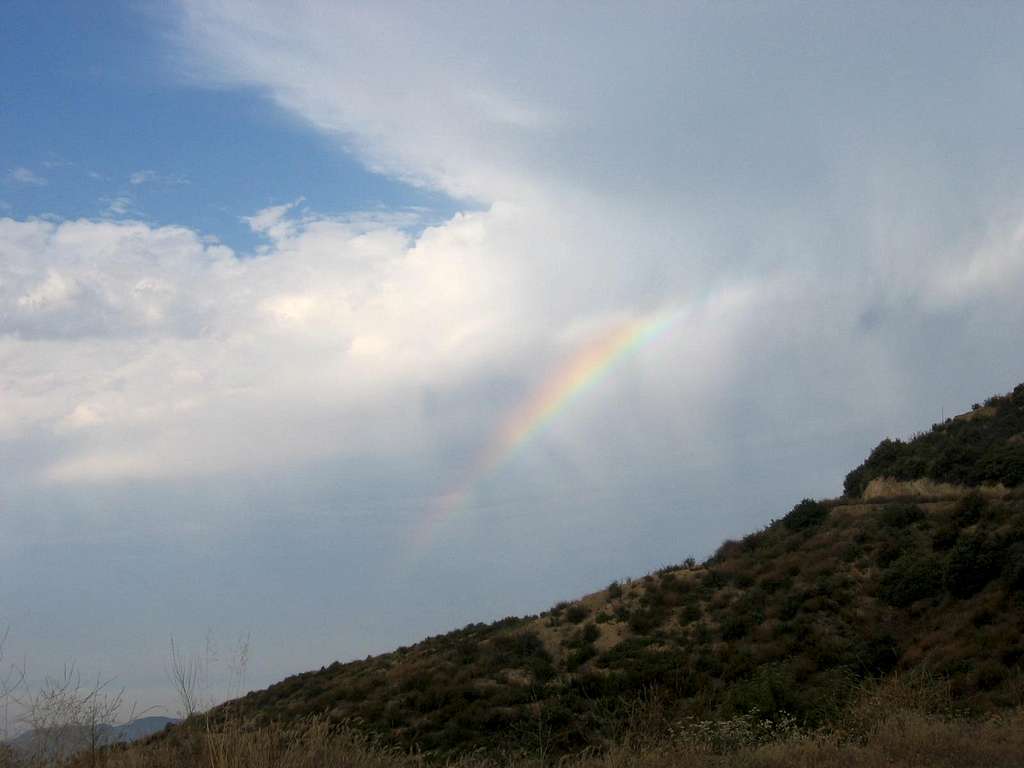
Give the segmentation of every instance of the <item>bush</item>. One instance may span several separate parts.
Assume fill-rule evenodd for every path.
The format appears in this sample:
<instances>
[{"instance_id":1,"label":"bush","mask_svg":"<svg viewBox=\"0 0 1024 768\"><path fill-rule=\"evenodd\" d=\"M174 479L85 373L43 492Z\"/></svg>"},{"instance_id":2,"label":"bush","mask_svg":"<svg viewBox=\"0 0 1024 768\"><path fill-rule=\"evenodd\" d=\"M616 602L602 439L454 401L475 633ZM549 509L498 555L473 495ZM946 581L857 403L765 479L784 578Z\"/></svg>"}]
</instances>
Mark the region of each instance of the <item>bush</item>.
<instances>
[{"instance_id":1,"label":"bush","mask_svg":"<svg viewBox=\"0 0 1024 768\"><path fill-rule=\"evenodd\" d=\"M936 595L941 592L943 584L941 563L933 556L909 553L902 556L893 563L890 569L883 574L880 581L879 595L885 602L898 607L906 607L919 600Z\"/></svg>"},{"instance_id":2,"label":"bush","mask_svg":"<svg viewBox=\"0 0 1024 768\"><path fill-rule=\"evenodd\" d=\"M680 624L686 624L698 621L702 615L699 603L690 603L683 608L680 614Z\"/></svg>"},{"instance_id":3,"label":"bush","mask_svg":"<svg viewBox=\"0 0 1024 768\"><path fill-rule=\"evenodd\" d=\"M1015 590L1024 590L1024 542L1018 542L1009 548L1005 561L1003 576L1006 581L1009 588Z\"/></svg>"},{"instance_id":4,"label":"bush","mask_svg":"<svg viewBox=\"0 0 1024 768\"><path fill-rule=\"evenodd\" d=\"M932 546L935 551L945 551L954 546L959 537L960 530L953 520L948 520L937 527L932 538Z\"/></svg>"},{"instance_id":5,"label":"bush","mask_svg":"<svg viewBox=\"0 0 1024 768\"><path fill-rule=\"evenodd\" d=\"M988 504L987 500L978 491L973 491L959 501L955 509L953 517L955 524L959 527L967 527L976 524L980 519Z\"/></svg>"},{"instance_id":6,"label":"bush","mask_svg":"<svg viewBox=\"0 0 1024 768\"><path fill-rule=\"evenodd\" d=\"M623 592L622 587L618 581L614 581L609 584L607 589L609 597L613 599L616 599L622 596Z\"/></svg>"},{"instance_id":7,"label":"bush","mask_svg":"<svg viewBox=\"0 0 1024 768\"><path fill-rule=\"evenodd\" d=\"M945 574L948 590L956 596L963 598L969 597L979 591L998 575L1002 567L1002 553L993 541L982 535L961 537L947 558Z\"/></svg>"},{"instance_id":8,"label":"bush","mask_svg":"<svg viewBox=\"0 0 1024 768\"><path fill-rule=\"evenodd\" d=\"M883 508L881 515L881 521L883 526L894 528L905 528L923 519L924 514L920 507L915 504L890 504Z\"/></svg>"},{"instance_id":9,"label":"bush","mask_svg":"<svg viewBox=\"0 0 1024 768\"><path fill-rule=\"evenodd\" d=\"M750 620L747 616L737 613L729 615L722 623L721 630L723 640L731 641L740 639L747 635L751 628L751 624Z\"/></svg>"},{"instance_id":10,"label":"bush","mask_svg":"<svg viewBox=\"0 0 1024 768\"><path fill-rule=\"evenodd\" d=\"M913 542L911 538L905 534L901 535L893 536L883 541L875 555L875 559L878 565L883 569L889 567L909 550L913 548Z\"/></svg>"},{"instance_id":11,"label":"bush","mask_svg":"<svg viewBox=\"0 0 1024 768\"><path fill-rule=\"evenodd\" d=\"M667 612L663 607L657 606L645 609L639 609L632 612L629 617L628 623L632 631L638 634L643 635L648 634L662 625L667 617Z\"/></svg>"},{"instance_id":12,"label":"bush","mask_svg":"<svg viewBox=\"0 0 1024 768\"><path fill-rule=\"evenodd\" d=\"M588 617L589 613L589 609L581 603L574 603L567 608L564 614L566 620L573 624L578 624Z\"/></svg>"},{"instance_id":13,"label":"bush","mask_svg":"<svg viewBox=\"0 0 1024 768\"><path fill-rule=\"evenodd\" d=\"M595 657L597 653L593 645L587 644L575 650L566 657L566 669L570 672L575 672L584 664L591 659Z\"/></svg>"},{"instance_id":14,"label":"bush","mask_svg":"<svg viewBox=\"0 0 1024 768\"><path fill-rule=\"evenodd\" d=\"M783 524L791 530L804 530L818 525L823 522L828 515L828 508L819 502L809 499L804 499L793 508L782 520Z\"/></svg>"},{"instance_id":15,"label":"bush","mask_svg":"<svg viewBox=\"0 0 1024 768\"><path fill-rule=\"evenodd\" d=\"M975 683L980 690L990 690L998 686L1006 679L1008 670L996 660L988 660L981 663L978 667L975 673Z\"/></svg>"}]
</instances>

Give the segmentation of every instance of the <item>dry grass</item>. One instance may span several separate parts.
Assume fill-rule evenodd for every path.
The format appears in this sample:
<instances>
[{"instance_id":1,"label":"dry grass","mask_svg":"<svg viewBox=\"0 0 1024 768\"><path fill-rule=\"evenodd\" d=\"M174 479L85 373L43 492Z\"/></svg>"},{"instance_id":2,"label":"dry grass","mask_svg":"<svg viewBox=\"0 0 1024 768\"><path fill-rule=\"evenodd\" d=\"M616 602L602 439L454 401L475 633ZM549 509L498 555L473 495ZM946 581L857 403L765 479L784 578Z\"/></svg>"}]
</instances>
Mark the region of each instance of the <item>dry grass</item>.
<instances>
[{"instance_id":1,"label":"dry grass","mask_svg":"<svg viewBox=\"0 0 1024 768\"><path fill-rule=\"evenodd\" d=\"M659 768L666 765L693 768L968 768L1019 768L1024 762L1024 710L981 722L942 718L914 712L897 711L880 722L869 737L859 740L840 733L820 734L793 733L767 743L725 749L689 734L655 743L616 746L604 754L558 761L563 768ZM166 740L139 748L117 751L104 757L104 768L422 768L426 760L419 756L403 754L358 738L350 732L334 733L321 722L314 722L296 730L262 729L250 732L232 728L221 734L208 734L189 744ZM541 759L525 755L512 755L502 758L466 757L446 764L446 768L543 768Z\"/></svg>"},{"instance_id":2,"label":"dry grass","mask_svg":"<svg viewBox=\"0 0 1024 768\"><path fill-rule=\"evenodd\" d=\"M625 736L602 753L542 759L543 748L500 756L470 755L444 761L445 768L656 768L674 766L693 768L1014 768L1024 765L1024 706L982 720L958 717L947 687L935 681L903 678L864 688L836 727L826 730L802 731L792 719L761 721L751 715L720 721L667 722L653 701L636 705L627 719ZM247 730L234 723L216 732L208 728L174 729L145 743L102 751L95 768L424 768L435 764L429 757L388 747L353 728L338 728L319 718L291 728L273 727ZM0 768L51 768L40 764L17 763L0 756ZM67 768L95 767L85 758L69 763Z\"/></svg>"},{"instance_id":3,"label":"dry grass","mask_svg":"<svg viewBox=\"0 0 1024 768\"><path fill-rule=\"evenodd\" d=\"M714 752L697 744L671 743L637 752L614 750L602 758L583 761L580 768L655 768L659 766L685 766L695 768L879 768L1009 768L1024 765L1024 715L1018 712L1006 718L978 723L944 719L915 713L898 713L886 720L870 738L863 742L832 736L799 735L771 743L744 747L726 753Z\"/></svg>"},{"instance_id":4,"label":"dry grass","mask_svg":"<svg viewBox=\"0 0 1024 768\"><path fill-rule=\"evenodd\" d=\"M911 499L919 502L923 499L957 500L973 493L979 493L990 499L1001 499L1011 495L1011 489L1001 484L987 484L974 486L937 482L924 477L911 480L900 480L890 477L880 477L870 481L861 495L863 500L875 503L897 499Z\"/></svg>"}]
</instances>

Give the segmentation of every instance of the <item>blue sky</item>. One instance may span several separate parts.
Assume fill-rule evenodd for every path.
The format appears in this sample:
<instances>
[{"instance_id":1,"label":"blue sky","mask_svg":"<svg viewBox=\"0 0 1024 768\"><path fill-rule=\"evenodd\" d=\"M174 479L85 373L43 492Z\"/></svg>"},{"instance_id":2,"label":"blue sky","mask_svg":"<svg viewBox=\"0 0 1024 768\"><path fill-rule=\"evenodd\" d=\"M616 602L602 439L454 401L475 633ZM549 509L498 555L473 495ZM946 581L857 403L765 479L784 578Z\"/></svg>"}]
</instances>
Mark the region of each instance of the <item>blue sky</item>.
<instances>
[{"instance_id":1,"label":"blue sky","mask_svg":"<svg viewBox=\"0 0 1024 768\"><path fill-rule=\"evenodd\" d=\"M444 194L404 184L370 172L335 141L271 106L257 88L229 89L192 83L169 63L166 46L168 30L156 23L161 16L137 3L16 2L4 5L5 22L0 32L0 65L5 73L0 121L0 163L5 177L0 192L4 215L23 217L51 214L61 218L100 217L141 219L156 224L179 224L194 227L244 253L260 244L242 218L262 208L302 199L308 208L326 213L407 208L421 210L425 222L453 213L456 205Z\"/></svg>"},{"instance_id":2,"label":"blue sky","mask_svg":"<svg viewBox=\"0 0 1024 768\"><path fill-rule=\"evenodd\" d=\"M1023 380L1024 262L1024 11L1018 5L764 4L478 5L183 0L161 5L8 2L0 13L0 561L0 627L9 626L8 658L25 658L34 681L74 658L84 671L115 675L141 707L176 707L164 670L171 639L198 653L213 634L224 657L239 635L252 637L249 685L263 686L295 672L386 650L465 623L536 611L621 578L713 551L722 540L760 528L805 496L829 496L883 436L906 436ZM585 349L664 311L681 320L619 360L495 470L466 480L509 421ZM465 503L440 515L449 493L470 487ZM208 700L227 694L222 681L210 680Z\"/></svg>"}]
</instances>

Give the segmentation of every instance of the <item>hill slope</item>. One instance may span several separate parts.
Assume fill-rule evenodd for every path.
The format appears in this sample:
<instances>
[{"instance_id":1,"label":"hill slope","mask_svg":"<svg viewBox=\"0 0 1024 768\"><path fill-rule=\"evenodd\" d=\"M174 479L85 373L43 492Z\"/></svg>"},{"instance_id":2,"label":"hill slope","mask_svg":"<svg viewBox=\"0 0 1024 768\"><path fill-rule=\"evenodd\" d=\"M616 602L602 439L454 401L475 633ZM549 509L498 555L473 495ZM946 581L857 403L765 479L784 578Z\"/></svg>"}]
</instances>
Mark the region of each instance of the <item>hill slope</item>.
<instances>
[{"instance_id":1,"label":"hill slope","mask_svg":"<svg viewBox=\"0 0 1024 768\"><path fill-rule=\"evenodd\" d=\"M971 411L933 426L929 432L920 434L909 441L883 440L861 466L849 473L845 479L844 490L847 496L860 496L873 480L886 477L904 481L923 477L939 483L972 485L991 484L1014 487L1024 483L1024 383L1007 395L990 397L983 405L975 404Z\"/></svg>"},{"instance_id":2,"label":"hill slope","mask_svg":"<svg viewBox=\"0 0 1024 768\"><path fill-rule=\"evenodd\" d=\"M555 607L541 615L473 625L388 654L301 674L222 706L211 715L262 724L320 714L379 734L391 743L443 754L482 748L499 749L533 740L556 752L604 745L616 737L638 696L656 700L666 717L725 717L754 711L768 717L785 711L809 726L835 718L864 679L912 669L945 678L959 707L980 710L1024 703L1024 502L1018 465L1024 440L1024 385L967 415L950 420L907 443L886 440L847 478L845 498L823 502L804 500L781 519L739 541L728 541L705 563L683 563ZM939 494L913 498L861 498L872 480L923 478L945 483ZM988 482L984 495L967 486Z\"/></svg>"}]
</instances>

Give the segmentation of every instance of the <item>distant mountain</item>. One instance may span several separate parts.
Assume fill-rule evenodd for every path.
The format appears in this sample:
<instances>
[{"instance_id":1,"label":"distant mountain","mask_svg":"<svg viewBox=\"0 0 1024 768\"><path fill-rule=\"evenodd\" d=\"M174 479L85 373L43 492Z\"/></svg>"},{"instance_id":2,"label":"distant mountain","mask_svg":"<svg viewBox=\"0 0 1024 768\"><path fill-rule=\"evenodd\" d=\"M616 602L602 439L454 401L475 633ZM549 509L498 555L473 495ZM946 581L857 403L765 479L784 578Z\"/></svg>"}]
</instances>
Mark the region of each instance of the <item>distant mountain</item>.
<instances>
[{"instance_id":1,"label":"distant mountain","mask_svg":"<svg viewBox=\"0 0 1024 768\"><path fill-rule=\"evenodd\" d=\"M1024 385L907 442L885 440L847 479L845 497L826 501L804 500L762 530L723 545L705 563L687 561L556 606L540 615L476 624L383 655L303 673L214 709L201 723L207 729L226 719L254 725L296 722L313 714L354 725L390 743L442 756L482 749L500 751L543 738L545 749L562 753L609 744L639 701L656 702L667 722L742 716L791 717L811 727L838 718L865 680L917 673L942 682L959 711L981 712L1024 704L1024 492L1019 465L1024 456Z\"/></svg>"},{"instance_id":2,"label":"distant mountain","mask_svg":"<svg viewBox=\"0 0 1024 768\"><path fill-rule=\"evenodd\" d=\"M180 722L180 718L171 718L160 716L152 716L135 719L125 724L114 726L109 726L110 743L132 742L162 731L169 725Z\"/></svg>"},{"instance_id":3,"label":"distant mountain","mask_svg":"<svg viewBox=\"0 0 1024 768\"><path fill-rule=\"evenodd\" d=\"M47 729L43 731L31 730L5 742L19 753L35 753L69 755L81 750L90 744L90 729L86 726L69 726L58 729ZM158 716L151 716L136 719L121 725L100 724L97 728L98 745L105 746L117 743L130 743L162 731L169 725L178 723L181 719Z\"/></svg>"}]
</instances>

